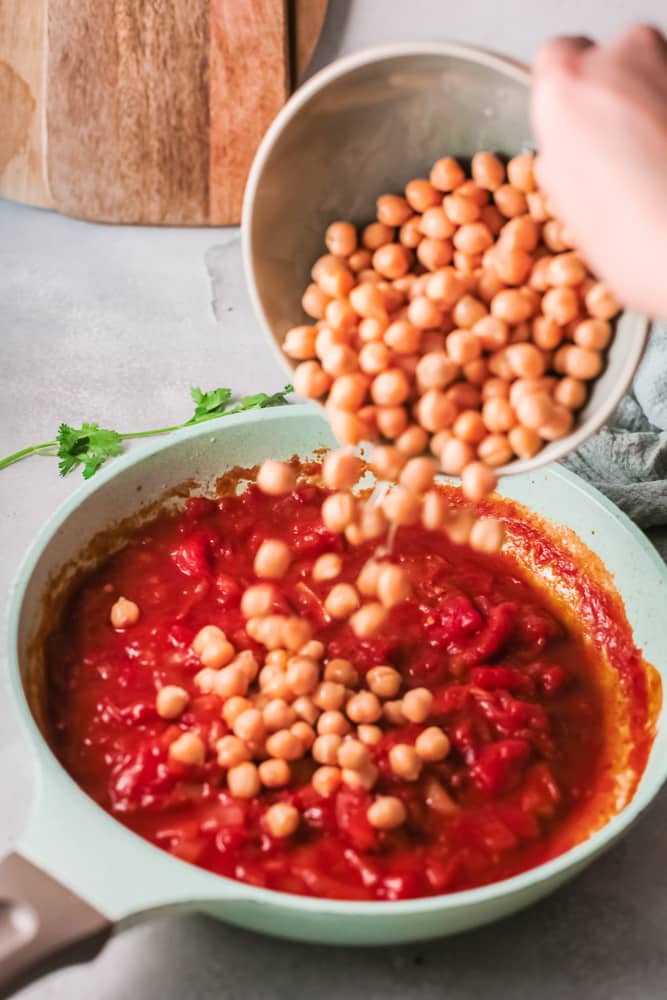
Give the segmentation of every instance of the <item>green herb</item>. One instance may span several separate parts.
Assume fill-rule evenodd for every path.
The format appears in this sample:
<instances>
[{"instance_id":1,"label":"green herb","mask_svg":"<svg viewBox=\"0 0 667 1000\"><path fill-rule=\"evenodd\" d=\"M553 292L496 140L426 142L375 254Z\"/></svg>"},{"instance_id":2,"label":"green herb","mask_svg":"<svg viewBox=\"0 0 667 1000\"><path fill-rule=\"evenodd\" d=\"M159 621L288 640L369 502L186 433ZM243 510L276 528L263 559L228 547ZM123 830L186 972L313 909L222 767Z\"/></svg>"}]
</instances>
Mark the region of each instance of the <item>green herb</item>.
<instances>
[{"instance_id":1,"label":"green herb","mask_svg":"<svg viewBox=\"0 0 667 1000\"><path fill-rule=\"evenodd\" d=\"M191 388L191 397L195 407L193 415L181 424L152 430L127 433L120 433L114 430L102 428L96 423L83 423L79 429L62 422L55 440L26 447L0 460L0 469L5 468L33 454L56 455L59 460L60 475L64 476L80 465L84 479L90 479L108 459L121 453L126 440L166 434L198 423L248 410L287 405L287 396L294 391L293 385L287 385L280 391L273 394L260 393L243 396L231 407L232 389L225 387L204 391L197 387Z\"/></svg>"}]
</instances>

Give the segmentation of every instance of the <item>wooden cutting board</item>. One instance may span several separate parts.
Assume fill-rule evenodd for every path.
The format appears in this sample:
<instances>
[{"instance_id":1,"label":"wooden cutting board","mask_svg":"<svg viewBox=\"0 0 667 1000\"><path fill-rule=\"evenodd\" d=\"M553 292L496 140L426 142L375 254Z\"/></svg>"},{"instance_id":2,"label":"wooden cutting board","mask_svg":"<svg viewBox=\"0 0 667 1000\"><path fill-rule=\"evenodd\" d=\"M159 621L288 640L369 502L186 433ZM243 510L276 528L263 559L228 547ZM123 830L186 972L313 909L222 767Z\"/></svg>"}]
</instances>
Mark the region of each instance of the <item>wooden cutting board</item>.
<instances>
[{"instance_id":1,"label":"wooden cutting board","mask_svg":"<svg viewBox=\"0 0 667 1000\"><path fill-rule=\"evenodd\" d=\"M214 225L239 223L245 179L261 137L300 79L311 58L325 19L327 0L0 0L0 196L93 221L165 225Z\"/></svg>"}]
</instances>

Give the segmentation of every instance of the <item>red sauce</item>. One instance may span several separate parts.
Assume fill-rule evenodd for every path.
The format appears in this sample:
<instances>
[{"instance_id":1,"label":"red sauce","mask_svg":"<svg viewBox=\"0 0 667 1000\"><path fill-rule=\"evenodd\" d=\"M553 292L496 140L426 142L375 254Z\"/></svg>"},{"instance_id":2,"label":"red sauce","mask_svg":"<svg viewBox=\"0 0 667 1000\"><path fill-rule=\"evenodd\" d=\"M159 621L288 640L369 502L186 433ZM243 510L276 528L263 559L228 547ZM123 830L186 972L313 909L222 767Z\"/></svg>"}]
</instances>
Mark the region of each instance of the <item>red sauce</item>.
<instances>
[{"instance_id":1,"label":"red sauce","mask_svg":"<svg viewBox=\"0 0 667 1000\"><path fill-rule=\"evenodd\" d=\"M96 802L136 833L178 857L229 877L279 891L352 900L394 900L450 892L494 882L535 866L584 838L618 807L615 767L631 771L630 796L643 769L652 737L650 694L643 665L621 607L564 552L507 504L501 508L514 548L529 547L533 560L547 559L565 575L578 573L579 616L599 647L595 656L568 614L551 601L510 555L480 555L419 527L399 529L393 556L410 571L414 597L393 609L382 639L359 641L346 623L327 622L322 602L331 584L313 582L310 571L315 558L326 551L343 551L343 580L354 580L373 548L352 548L325 530L318 515L323 491L304 485L289 497L270 498L251 486L242 496L190 500L181 514L161 516L133 536L125 548L79 582L47 644L49 710L55 750L67 770ZM201 666L189 643L204 624L219 624L238 648L253 648L261 662L265 651L246 636L239 604L242 590L251 583L253 554L265 537L285 538L296 555L287 577L279 583L281 610L308 617L331 656L350 658L360 673L385 662L401 670L406 686L428 686L436 696L430 724L442 725L453 746L445 762L426 765L418 782L396 781L387 764L388 751L395 742L412 742L424 725L388 729L374 755L381 774L373 794L397 794L408 808L408 822L396 831L374 831L365 817L372 793L343 787L328 800L317 795L308 781L315 765L307 759L294 765L292 785L248 801L231 797L213 751L202 767L186 767L168 759L168 746L183 728L196 729L211 747L227 730L217 695L200 695L192 680ZM260 820L266 806L280 799L296 804L303 816L299 831L285 842L270 838ZM164 684L179 684L191 693L191 703L179 723L163 721L155 711L155 691ZM116 632L109 623L110 607L120 594L138 603L142 616L133 628ZM610 734L622 732L628 745L619 749Z\"/></svg>"}]
</instances>

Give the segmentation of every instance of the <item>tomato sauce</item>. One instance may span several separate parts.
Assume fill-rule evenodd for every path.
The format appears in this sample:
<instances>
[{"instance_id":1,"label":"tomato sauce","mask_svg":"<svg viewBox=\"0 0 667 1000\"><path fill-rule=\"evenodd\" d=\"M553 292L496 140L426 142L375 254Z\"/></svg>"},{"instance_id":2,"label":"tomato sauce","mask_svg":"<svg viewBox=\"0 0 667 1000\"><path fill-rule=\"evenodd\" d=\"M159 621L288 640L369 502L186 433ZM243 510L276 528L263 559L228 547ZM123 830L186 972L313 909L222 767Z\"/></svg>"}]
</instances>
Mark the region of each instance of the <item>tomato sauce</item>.
<instances>
[{"instance_id":1,"label":"tomato sauce","mask_svg":"<svg viewBox=\"0 0 667 1000\"><path fill-rule=\"evenodd\" d=\"M394 900L453 892L504 879L547 860L584 838L618 808L615 763L622 759L630 796L645 764L651 737L651 706L646 674L622 611L579 567L580 617L593 623L593 645L509 554L483 555L419 527L398 529L392 557L410 574L414 596L392 609L381 638L360 640L345 622L329 620L322 603L331 584L314 582L310 570L319 554L336 551L343 555L342 580L353 581L373 551L371 542L355 548L323 527L319 512L324 492L314 485L302 485L288 497L267 497L252 486L238 496L190 499L182 512L162 515L136 532L123 549L79 581L47 643L48 710L54 748L65 768L95 801L131 830L179 858L234 879L283 892L352 900ZM253 582L253 555L265 537L285 539L293 553L293 563L278 587L277 612L307 617L330 657L348 658L362 675L377 664L389 664L401 671L406 688L426 685L434 694L433 711L425 725L390 726L373 752L381 776L372 793L343 786L327 799L317 794L308 780L317 764L307 758L292 765L292 784L246 801L230 796L212 747L227 732L218 695L199 693L192 680L202 665L189 647L200 627L217 623L238 649L253 649L261 664L266 651L246 635L239 602L244 589ZM399 781L391 772L387 753L396 742L412 743L423 727L436 724L448 734L453 749L444 762L425 765L418 782ZM514 546L528 546L536 559L571 560L509 505L499 506ZM297 833L283 842L270 837L260 820L268 805L280 800L296 804L303 818ZM398 795L407 808L407 823L393 831L372 828L365 815L374 794ZM198 732L212 750L202 766L186 766L169 759L168 746L185 727ZM170 723L156 715L156 691L166 683L185 687L192 699L181 719ZM138 603L141 617L132 629L113 630L109 610L120 594ZM630 749L612 749L613 733L622 731ZM611 703L622 703L625 728L619 726Z\"/></svg>"}]
</instances>

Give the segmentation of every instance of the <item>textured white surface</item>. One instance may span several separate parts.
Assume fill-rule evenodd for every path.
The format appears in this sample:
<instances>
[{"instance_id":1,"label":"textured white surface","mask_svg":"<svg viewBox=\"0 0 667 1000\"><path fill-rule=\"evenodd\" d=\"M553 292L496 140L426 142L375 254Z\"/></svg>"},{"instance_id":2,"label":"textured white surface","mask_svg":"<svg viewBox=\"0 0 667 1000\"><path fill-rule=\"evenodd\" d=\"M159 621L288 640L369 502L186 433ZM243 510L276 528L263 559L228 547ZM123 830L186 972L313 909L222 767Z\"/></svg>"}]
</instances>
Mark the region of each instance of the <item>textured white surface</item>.
<instances>
[{"instance_id":1,"label":"textured white surface","mask_svg":"<svg viewBox=\"0 0 667 1000\"><path fill-rule=\"evenodd\" d=\"M0 455L54 435L59 421L98 420L105 425L130 430L178 421L189 414L188 386L230 384L239 392L278 389L285 379L270 353L264 350L245 297L236 246L211 250L236 239L235 231L172 230L95 227L0 202ZM442 943L383 952L308 948L270 941L195 917L174 918L136 929L113 941L93 965L62 972L25 991L26 1000L205 1000L221 997L237 1000L367 997L472 1000L489 996L527 1000L567 996L606 1000L664 998L667 973L667 878L666 853L667 800L664 795L629 837L579 880L533 910L494 927ZM628 22L629 8L625 0L553 0L548 5L519 0L471 0L459 5L433 0L330 0L330 12L314 66L322 65L339 53L386 41L445 37L478 43L528 60L541 40L553 33L586 33L605 38ZM79 485L76 475L60 481L53 459L36 458L0 473L0 592L4 595L24 550L44 518ZM25 743L4 690L0 687L0 853L7 849L20 829L28 808L31 771ZM635 0L631 17L667 26L667 11L662 0ZM210 250L209 265L218 274L216 323L205 259Z\"/></svg>"}]
</instances>

